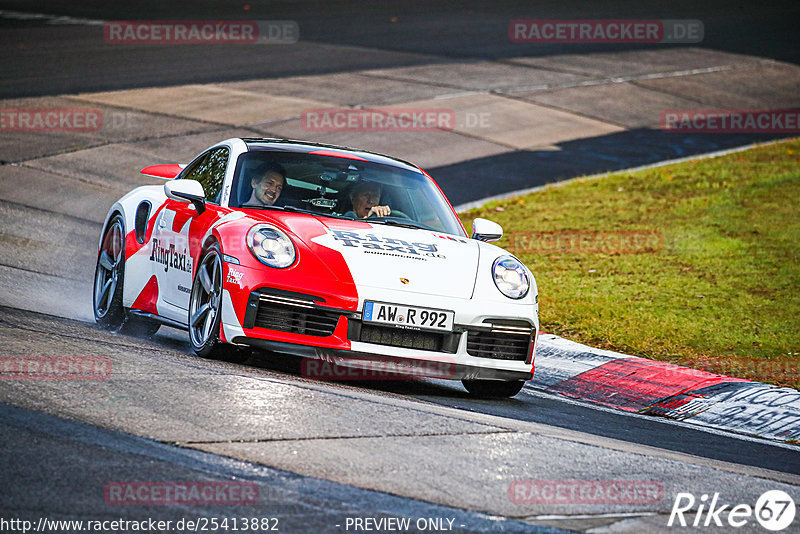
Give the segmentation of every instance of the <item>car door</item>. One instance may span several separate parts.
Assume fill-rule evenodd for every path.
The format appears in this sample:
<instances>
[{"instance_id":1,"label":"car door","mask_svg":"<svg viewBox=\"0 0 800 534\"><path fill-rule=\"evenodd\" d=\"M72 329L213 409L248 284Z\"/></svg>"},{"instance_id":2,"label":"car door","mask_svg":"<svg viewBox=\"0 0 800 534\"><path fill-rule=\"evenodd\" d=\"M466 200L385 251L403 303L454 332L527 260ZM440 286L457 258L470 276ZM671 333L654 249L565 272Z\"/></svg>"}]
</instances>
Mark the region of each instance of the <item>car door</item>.
<instances>
[{"instance_id":1,"label":"car door","mask_svg":"<svg viewBox=\"0 0 800 534\"><path fill-rule=\"evenodd\" d=\"M154 230L153 250L156 272L162 297L165 302L182 310L188 310L189 300L192 285L193 265L202 243L199 242L206 230L219 216L219 203L230 153L229 147L218 147L210 150L200 156L183 171L178 179L191 179L200 182L203 187L206 198L206 210L199 216L194 204L168 199L156 222Z\"/></svg>"}]
</instances>

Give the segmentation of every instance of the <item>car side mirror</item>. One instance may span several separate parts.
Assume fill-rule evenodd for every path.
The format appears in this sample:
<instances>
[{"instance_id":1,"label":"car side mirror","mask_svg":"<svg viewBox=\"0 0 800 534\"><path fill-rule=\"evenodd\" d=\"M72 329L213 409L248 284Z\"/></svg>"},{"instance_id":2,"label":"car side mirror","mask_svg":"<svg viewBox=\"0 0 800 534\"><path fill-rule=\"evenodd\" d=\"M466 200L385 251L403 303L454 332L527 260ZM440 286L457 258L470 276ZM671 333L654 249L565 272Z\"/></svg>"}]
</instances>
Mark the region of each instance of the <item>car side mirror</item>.
<instances>
[{"instance_id":1,"label":"car side mirror","mask_svg":"<svg viewBox=\"0 0 800 534\"><path fill-rule=\"evenodd\" d=\"M497 241L503 237L503 230L500 225L487 219L477 218L473 222L473 226L472 238L480 241L489 242Z\"/></svg>"},{"instance_id":2,"label":"car side mirror","mask_svg":"<svg viewBox=\"0 0 800 534\"><path fill-rule=\"evenodd\" d=\"M205 204L206 200L202 185L197 180L183 179L172 180L164 184L164 191L167 197L174 200L182 202L191 202L197 210L198 215L203 213L206 208Z\"/></svg>"}]
</instances>

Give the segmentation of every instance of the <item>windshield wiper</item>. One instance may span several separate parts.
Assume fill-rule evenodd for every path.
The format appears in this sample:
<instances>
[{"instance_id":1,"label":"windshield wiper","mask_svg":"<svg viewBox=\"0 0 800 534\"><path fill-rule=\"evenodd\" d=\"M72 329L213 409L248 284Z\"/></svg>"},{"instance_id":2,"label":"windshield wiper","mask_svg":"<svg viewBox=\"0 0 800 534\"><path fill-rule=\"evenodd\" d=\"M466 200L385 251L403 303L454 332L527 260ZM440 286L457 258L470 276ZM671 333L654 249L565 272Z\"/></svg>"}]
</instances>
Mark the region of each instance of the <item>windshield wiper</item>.
<instances>
[{"instance_id":1,"label":"windshield wiper","mask_svg":"<svg viewBox=\"0 0 800 534\"><path fill-rule=\"evenodd\" d=\"M271 209L275 210L295 212L304 213L313 213L308 211L297 208L293 206L288 205L284 206L268 205L258 204L243 204L238 207L243 208Z\"/></svg>"},{"instance_id":2,"label":"windshield wiper","mask_svg":"<svg viewBox=\"0 0 800 534\"><path fill-rule=\"evenodd\" d=\"M411 220L394 218L380 217L382 218L375 218L359 219L365 222L374 222L394 226L416 229L419 229L433 231L431 227Z\"/></svg>"},{"instance_id":3,"label":"windshield wiper","mask_svg":"<svg viewBox=\"0 0 800 534\"><path fill-rule=\"evenodd\" d=\"M243 208L248 208L267 209L284 210L284 206L279 206L259 204L243 204L238 207Z\"/></svg>"},{"instance_id":4,"label":"windshield wiper","mask_svg":"<svg viewBox=\"0 0 800 534\"><path fill-rule=\"evenodd\" d=\"M247 208L270 209L299 213L308 214L316 216L326 217L349 220L354 220L349 217L343 217L345 216L329 213L322 213L295 207L290 205L280 206L256 204L244 204L239 206L241 208Z\"/></svg>"}]
</instances>

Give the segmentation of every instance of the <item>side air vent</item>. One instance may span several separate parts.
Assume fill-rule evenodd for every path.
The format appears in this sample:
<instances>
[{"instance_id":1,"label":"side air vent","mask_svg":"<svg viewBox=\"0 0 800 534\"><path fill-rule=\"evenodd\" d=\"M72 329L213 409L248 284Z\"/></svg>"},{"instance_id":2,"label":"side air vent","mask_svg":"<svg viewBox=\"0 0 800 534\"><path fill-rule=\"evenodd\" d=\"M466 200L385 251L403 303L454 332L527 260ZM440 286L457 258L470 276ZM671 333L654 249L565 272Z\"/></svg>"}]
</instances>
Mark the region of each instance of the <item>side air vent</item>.
<instances>
[{"instance_id":1,"label":"side air vent","mask_svg":"<svg viewBox=\"0 0 800 534\"><path fill-rule=\"evenodd\" d=\"M135 218L135 234L137 241L141 244L145 244L147 223L151 209L151 203L148 201L142 201L137 208Z\"/></svg>"}]
</instances>

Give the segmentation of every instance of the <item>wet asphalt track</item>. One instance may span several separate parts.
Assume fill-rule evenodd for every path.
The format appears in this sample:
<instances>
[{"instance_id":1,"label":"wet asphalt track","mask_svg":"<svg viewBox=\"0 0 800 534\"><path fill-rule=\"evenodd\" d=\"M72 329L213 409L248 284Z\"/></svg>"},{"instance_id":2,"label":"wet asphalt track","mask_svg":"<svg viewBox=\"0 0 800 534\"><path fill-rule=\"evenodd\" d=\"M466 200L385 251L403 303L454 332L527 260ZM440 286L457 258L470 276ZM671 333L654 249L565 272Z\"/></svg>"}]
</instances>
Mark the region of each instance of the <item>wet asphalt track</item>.
<instances>
[{"instance_id":1,"label":"wet asphalt track","mask_svg":"<svg viewBox=\"0 0 800 534\"><path fill-rule=\"evenodd\" d=\"M432 469L412 480L400 474L403 457L389 458L394 447L435 447L427 456L446 465L449 451L474 447L485 433L506 451L477 448L488 455L474 466L454 455L453 469L515 467L498 475L503 485L516 478L651 477L664 481L669 495L661 505L643 511L642 524L661 527L672 496L684 486L703 492L727 487L745 501L753 492L800 474L800 456L794 448L698 430L680 424L599 409L527 390L513 400L493 402L470 400L459 385L433 381L346 385L311 384L300 377L297 362L256 358L243 367L198 360L189 355L182 334L165 328L154 343L106 335L87 325L3 307L0 320L6 355L90 354L109 355L122 371L120 382L85 389L69 384L5 384L0 387L3 463L2 486L15 489L0 496L0 515L95 517L189 516L198 509L122 509L106 505L97 490L110 480L226 479L236 475L259 483L265 497L259 510L219 510L282 516L289 531L344 531L336 523L347 515L457 516L468 531L493 531L498 523L470 510L498 511L528 524L507 523L505 531L522 531L532 523L582 529L623 520L600 515L623 512L618 508L584 510L588 519L535 520L541 511L513 510L497 496L504 486ZM83 26L54 27L40 22L0 21L0 48L3 59L0 96L14 97L145 86L196 83L425 64L456 58L505 59L514 55L553 54L560 50L513 47L493 37L509 18L594 17L691 18L705 20L708 48L798 62L797 44L793 32L798 8L778 3L741 8L724 4L671 3L668 11L641 3L619 2L593 13L582 6L563 8L560 3L504 5L487 12L480 7L403 8L391 5L350 12L334 11L329 3L282 6L280 11L253 6L248 18L298 20L309 43L287 53L246 49L232 62L229 46L207 53L185 46L166 51L139 47L112 57ZM61 279L59 298L32 291L29 309L70 317L86 317L70 310L86 309L94 246L99 229L96 218L64 213L56 196L39 208L3 200L0 204L4 224L0 284L5 292L26 294L29 286L19 284L21 271L35 287L37 275ZM658 131L643 129L577 142L560 154L518 152L438 168L435 173L456 204L499 191L473 191L458 181L466 169L504 170L510 185L532 158L545 169L543 182L609 168L623 168L681 155ZM482 430L474 427L499 423L486 415L562 429L569 445L597 439L587 447L612 448L624 442L619 456L605 455L595 468L569 469L573 460L540 443L528 449L502 439L507 434L536 434L530 430ZM194 8L188 16L183 4L153 3L152 10L96 2L79 8L60 2L40 2L36 11L100 19L153 18L230 18L231 7ZM314 445L328 441L335 452L350 438L373 456L349 467L333 452L327 469L312 460L298 463L284 447L314 452ZM698 153L760 139L753 136L716 137L685 142ZM553 458L550 469L528 470L503 452ZM274 465L275 469L226 460L195 450L165 446L157 442L183 445ZM426 405L459 409L463 420L425 426L443 415ZM689 460L681 454L694 456L709 483L691 479L699 473L671 463ZM422 400L404 416L374 407ZM29 177L6 166L3 179L23 187ZM45 244L64 240L61 260L54 260ZM26 2L0 2L0 9L30 10ZM492 497L476 498L481 482L496 491ZM77 192L90 204L108 202L92 198L90 189ZM248 405L248 392L258 399L260 410ZM653 472L639 460L652 454ZM235 449L237 440L252 450ZM312 415L322 408L330 417ZM577 515L569 507L559 513ZM631 145L653 149L630 150Z\"/></svg>"}]
</instances>

